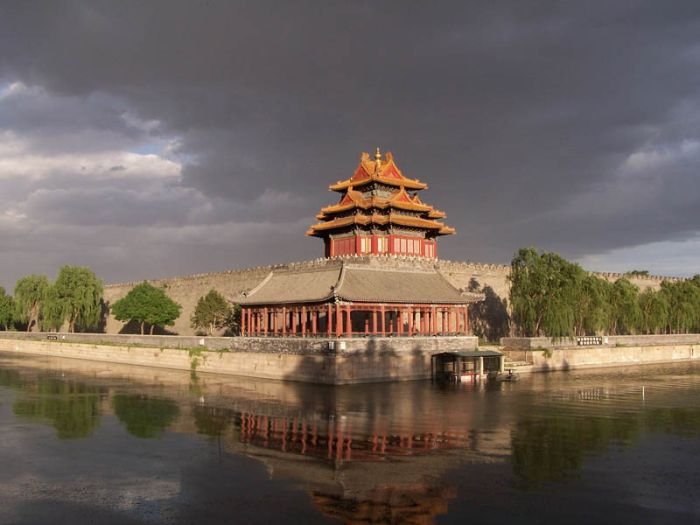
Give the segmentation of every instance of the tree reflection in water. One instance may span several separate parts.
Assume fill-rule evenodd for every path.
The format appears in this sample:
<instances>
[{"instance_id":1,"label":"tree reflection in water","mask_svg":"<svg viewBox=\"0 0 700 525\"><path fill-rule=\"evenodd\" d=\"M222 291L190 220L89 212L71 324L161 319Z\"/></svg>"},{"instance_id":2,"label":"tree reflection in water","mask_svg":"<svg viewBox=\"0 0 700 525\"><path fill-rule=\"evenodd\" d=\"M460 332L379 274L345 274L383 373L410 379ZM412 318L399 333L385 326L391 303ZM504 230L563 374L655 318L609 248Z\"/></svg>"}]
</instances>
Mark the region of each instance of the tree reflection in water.
<instances>
[{"instance_id":1,"label":"tree reflection in water","mask_svg":"<svg viewBox=\"0 0 700 525\"><path fill-rule=\"evenodd\" d=\"M150 397L146 395L132 394L116 394L112 399L112 403L115 414L130 434L136 437L149 439L161 437L164 432L175 420L179 414L179 408L175 402L166 398Z\"/></svg>"},{"instance_id":2,"label":"tree reflection in water","mask_svg":"<svg viewBox=\"0 0 700 525\"><path fill-rule=\"evenodd\" d=\"M218 437L222 435L231 422L232 415L230 410L223 409L209 406L197 405L193 409L194 422L198 433L213 437Z\"/></svg>"},{"instance_id":3,"label":"tree reflection in water","mask_svg":"<svg viewBox=\"0 0 700 525\"><path fill-rule=\"evenodd\" d=\"M56 378L38 378L36 382L26 385L20 385L24 395L15 402L13 408L15 415L32 420L46 421L56 429L57 435L60 439L71 439L84 438L90 435L99 424L100 415L99 408L100 388L71 380L64 380Z\"/></svg>"},{"instance_id":4,"label":"tree reflection in water","mask_svg":"<svg viewBox=\"0 0 700 525\"><path fill-rule=\"evenodd\" d=\"M518 420L512 433L512 457L513 471L525 485L538 485L544 482L558 481L577 474L582 467L587 456L603 453L611 446L627 447L637 441L642 434L651 433L673 434L682 437L700 437L700 409L694 408L673 407L652 409L633 413L611 410L594 417L578 417L571 415L553 413Z\"/></svg>"}]
</instances>

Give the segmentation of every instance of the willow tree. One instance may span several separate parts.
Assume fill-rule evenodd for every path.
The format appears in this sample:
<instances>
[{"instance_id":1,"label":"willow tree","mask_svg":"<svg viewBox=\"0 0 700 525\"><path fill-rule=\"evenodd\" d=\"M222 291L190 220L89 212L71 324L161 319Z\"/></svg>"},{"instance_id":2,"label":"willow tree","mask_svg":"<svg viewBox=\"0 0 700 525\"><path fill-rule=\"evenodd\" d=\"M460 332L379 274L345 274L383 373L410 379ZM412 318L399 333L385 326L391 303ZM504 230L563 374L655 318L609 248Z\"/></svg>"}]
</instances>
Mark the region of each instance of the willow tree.
<instances>
[{"instance_id":1,"label":"willow tree","mask_svg":"<svg viewBox=\"0 0 700 525\"><path fill-rule=\"evenodd\" d=\"M47 290L44 302L42 306L42 313L40 323L40 327L42 331L60 331L64 325L65 317L63 306L57 297L55 287L51 285Z\"/></svg>"},{"instance_id":2,"label":"willow tree","mask_svg":"<svg viewBox=\"0 0 700 525\"><path fill-rule=\"evenodd\" d=\"M576 335L593 335L601 333L607 328L610 312L609 299L611 284L606 280L591 274L586 274L577 282L576 291L576 302L574 310L575 330Z\"/></svg>"},{"instance_id":3,"label":"willow tree","mask_svg":"<svg viewBox=\"0 0 700 525\"><path fill-rule=\"evenodd\" d=\"M543 271L540 256L534 248L523 248L518 251L511 263L511 270L508 278L511 284L510 289L510 301L514 320L519 334L525 336L532 336L539 335L545 310L544 305L546 301L547 287L547 277Z\"/></svg>"},{"instance_id":4,"label":"willow tree","mask_svg":"<svg viewBox=\"0 0 700 525\"><path fill-rule=\"evenodd\" d=\"M510 302L512 307L514 320L521 335L530 336L546 335L552 337L568 337L574 335L575 313L579 286L585 274L578 265L571 263L554 253L539 253L533 248L519 249L511 264L510 281Z\"/></svg>"},{"instance_id":5,"label":"willow tree","mask_svg":"<svg viewBox=\"0 0 700 525\"><path fill-rule=\"evenodd\" d=\"M15 306L13 298L7 294L4 288L0 286L0 326L7 330L11 327L15 316Z\"/></svg>"},{"instance_id":6,"label":"willow tree","mask_svg":"<svg viewBox=\"0 0 700 525\"><path fill-rule=\"evenodd\" d=\"M695 278L685 281L670 282L664 281L661 286L662 293L665 295L669 305L668 328L671 333L686 333L698 330L700 323L700 279Z\"/></svg>"},{"instance_id":7,"label":"willow tree","mask_svg":"<svg viewBox=\"0 0 700 525\"><path fill-rule=\"evenodd\" d=\"M42 306L44 305L50 285L48 277L39 275L29 275L18 280L15 286L14 295L14 299L16 307L15 313L18 321L27 324L27 331L30 331L33 326L40 324L42 313Z\"/></svg>"},{"instance_id":8,"label":"willow tree","mask_svg":"<svg viewBox=\"0 0 700 525\"><path fill-rule=\"evenodd\" d=\"M641 323L642 315L639 305L638 299L639 289L627 279L623 277L615 281L610 291L609 302L610 306L609 333L613 335L617 335L634 334Z\"/></svg>"},{"instance_id":9,"label":"willow tree","mask_svg":"<svg viewBox=\"0 0 700 525\"><path fill-rule=\"evenodd\" d=\"M649 288L640 293L638 298L641 315L641 323L640 327L642 332L648 334L659 334L664 332L668 326L669 312L669 305L667 296L661 291L656 291Z\"/></svg>"},{"instance_id":10,"label":"willow tree","mask_svg":"<svg viewBox=\"0 0 700 525\"><path fill-rule=\"evenodd\" d=\"M54 323L60 319L61 323L67 322L69 332L74 332L77 327L87 329L96 327L100 320L103 289L102 283L89 268L73 266L63 266L60 270L57 278L48 295L47 305L52 310Z\"/></svg>"}]
</instances>

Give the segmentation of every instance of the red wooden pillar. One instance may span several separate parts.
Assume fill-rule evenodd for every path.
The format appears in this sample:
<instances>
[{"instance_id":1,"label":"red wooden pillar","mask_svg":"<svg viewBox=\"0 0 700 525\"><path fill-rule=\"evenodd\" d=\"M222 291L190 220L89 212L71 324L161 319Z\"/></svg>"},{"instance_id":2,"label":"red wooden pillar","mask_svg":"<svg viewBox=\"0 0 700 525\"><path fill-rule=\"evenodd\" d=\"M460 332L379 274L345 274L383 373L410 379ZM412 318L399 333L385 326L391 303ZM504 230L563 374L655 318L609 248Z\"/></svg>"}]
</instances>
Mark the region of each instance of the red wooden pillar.
<instances>
[{"instance_id":1,"label":"red wooden pillar","mask_svg":"<svg viewBox=\"0 0 700 525\"><path fill-rule=\"evenodd\" d=\"M400 336L402 335L403 323L403 311L400 307L397 311L397 335Z\"/></svg>"},{"instance_id":2,"label":"red wooden pillar","mask_svg":"<svg viewBox=\"0 0 700 525\"><path fill-rule=\"evenodd\" d=\"M298 313L297 308L291 308L290 312L291 314L291 332L290 332L292 336L296 336L297 328L297 315Z\"/></svg>"},{"instance_id":3,"label":"red wooden pillar","mask_svg":"<svg viewBox=\"0 0 700 525\"><path fill-rule=\"evenodd\" d=\"M336 309L335 307L336 313L336 328L335 333L336 337L340 337L342 334L342 321L343 321L341 313L340 305L336 302Z\"/></svg>"},{"instance_id":4,"label":"red wooden pillar","mask_svg":"<svg viewBox=\"0 0 700 525\"><path fill-rule=\"evenodd\" d=\"M372 313L372 333L373 335L377 335L378 331L377 330L377 313L376 306L373 306Z\"/></svg>"},{"instance_id":5,"label":"red wooden pillar","mask_svg":"<svg viewBox=\"0 0 700 525\"><path fill-rule=\"evenodd\" d=\"M381 325L381 335L384 336L386 335L385 318L385 306L381 304L381 321L380 319Z\"/></svg>"},{"instance_id":6,"label":"red wooden pillar","mask_svg":"<svg viewBox=\"0 0 700 525\"><path fill-rule=\"evenodd\" d=\"M469 313L468 306L465 306L465 326L466 326L465 330L465 334L469 335L471 333L470 326Z\"/></svg>"},{"instance_id":7,"label":"red wooden pillar","mask_svg":"<svg viewBox=\"0 0 700 525\"><path fill-rule=\"evenodd\" d=\"M432 307L431 308L431 335L436 335L437 333L437 310L435 306L434 306Z\"/></svg>"},{"instance_id":8,"label":"red wooden pillar","mask_svg":"<svg viewBox=\"0 0 700 525\"><path fill-rule=\"evenodd\" d=\"M327 336L330 337L332 332L332 306L329 302L327 308Z\"/></svg>"},{"instance_id":9,"label":"red wooden pillar","mask_svg":"<svg viewBox=\"0 0 700 525\"><path fill-rule=\"evenodd\" d=\"M348 337L352 337L352 320L351 316L352 310L352 306L347 306L346 309L346 322L347 320L346 329L346 334Z\"/></svg>"},{"instance_id":10,"label":"red wooden pillar","mask_svg":"<svg viewBox=\"0 0 700 525\"><path fill-rule=\"evenodd\" d=\"M311 325L312 335L315 336L317 335L317 331L318 319L320 313L318 309L316 307L313 312L311 314Z\"/></svg>"},{"instance_id":11,"label":"red wooden pillar","mask_svg":"<svg viewBox=\"0 0 700 525\"><path fill-rule=\"evenodd\" d=\"M413 335L414 311L413 307L409 307L408 310L408 335L411 336Z\"/></svg>"},{"instance_id":12,"label":"red wooden pillar","mask_svg":"<svg viewBox=\"0 0 700 525\"><path fill-rule=\"evenodd\" d=\"M259 336L260 328L260 310L258 309L254 309L255 334Z\"/></svg>"},{"instance_id":13,"label":"red wooden pillar","mask_svg":"<svg viewBox=\"0 0 700 525\"><path fill-rule=\"evenodd\" d=\"M245 308L241 308L241 336L245 336L246 334L246 321L247 323L246 314L246 310Z\"/></svg>"},{"instance_id":14,"label":"red wooden pillar","mask_svg":"<svg viewBox=\"0 0 700 525\"><path fill-rule=\"evenodd\" d=\"M286 336L287 330L287 311L286 307L282 307L282 324L281 328L282 336Z\"/></svg>"},{"instance_id":15,"label":"red wooden pillar","mask_svg":"<svg viewBox=\"0 0 700 525\"><path fill-rule=\"evenodd\" d=\"M301 309L301 336L304 337L306 336L307 316L306 306L302 306Z\"/></svg>"}]
</instances>

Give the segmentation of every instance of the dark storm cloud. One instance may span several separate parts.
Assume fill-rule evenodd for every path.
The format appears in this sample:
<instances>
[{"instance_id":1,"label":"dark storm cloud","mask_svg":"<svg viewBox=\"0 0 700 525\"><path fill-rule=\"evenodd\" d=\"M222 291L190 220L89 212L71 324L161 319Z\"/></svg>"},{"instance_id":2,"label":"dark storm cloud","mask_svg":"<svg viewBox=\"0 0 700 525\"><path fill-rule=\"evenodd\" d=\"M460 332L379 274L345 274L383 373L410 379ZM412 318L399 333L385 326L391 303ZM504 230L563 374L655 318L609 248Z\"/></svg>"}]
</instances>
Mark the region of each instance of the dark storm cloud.
<instances>
[{"instance_id":1,"label":"dark storm cloud","mask_svg":"<svg viewBox=\"0 0 700 525\"><path fill-rule=\"evenodd\" d=\"M303 231L319 207L333 201L326 185L351 174L360 152L378 145L393 151L405 174L430 183L424 199L444 210L460 235L441 244L443 257L507 262L515 249L528 243L576 257L663 240L691 238L700 230L700 216L693 207L700 193L700 125L700 5L696 2L442 2L436 3L372 2L138 2L5 3L0 9L0 82L22 82L35 95L0 103L0 130L10 131L40 152L163 149L156 154L183 165L178 178L166 177L139 195L148 173L122 187L102 179L82 182L83 194L61 184L67 175L51 174L32 187L61 189L61 203L25 194L21 215L65 225L83 224L94 216L98 225L178 226L265 223L268 242L218 248L223 266L303 258L320 254L319 243L303 239ZM168 254L184 262L175 271L199 271L187 236ZM118 178L129 171L108 171L122 162L107 163L103 169ZM106 267L103 273L119 278L128 277ZM70 204L72 198L85 203L84 208Z\"/></svg>"}]
</instances>

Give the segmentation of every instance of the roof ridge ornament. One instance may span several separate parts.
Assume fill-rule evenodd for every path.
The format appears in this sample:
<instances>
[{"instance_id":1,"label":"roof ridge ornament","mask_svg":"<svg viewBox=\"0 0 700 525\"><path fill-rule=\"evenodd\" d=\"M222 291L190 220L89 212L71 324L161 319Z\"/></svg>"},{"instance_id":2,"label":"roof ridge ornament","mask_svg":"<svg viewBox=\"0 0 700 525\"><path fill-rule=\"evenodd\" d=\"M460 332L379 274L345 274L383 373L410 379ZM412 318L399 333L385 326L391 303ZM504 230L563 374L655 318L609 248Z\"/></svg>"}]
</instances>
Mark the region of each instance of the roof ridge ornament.
<instances>
[{"instance_id":1,"label":"roof ridge ornament","mask_svg":"<svg viewBox=\"0 0 700 525\"><path fill-rule=\"evenodd\" d=\"M379 173L381 169L381 152L379 147L377 145L375 155L375 160L376 164L375 167L375 173Z\"/></svg>"}]
</instances>

